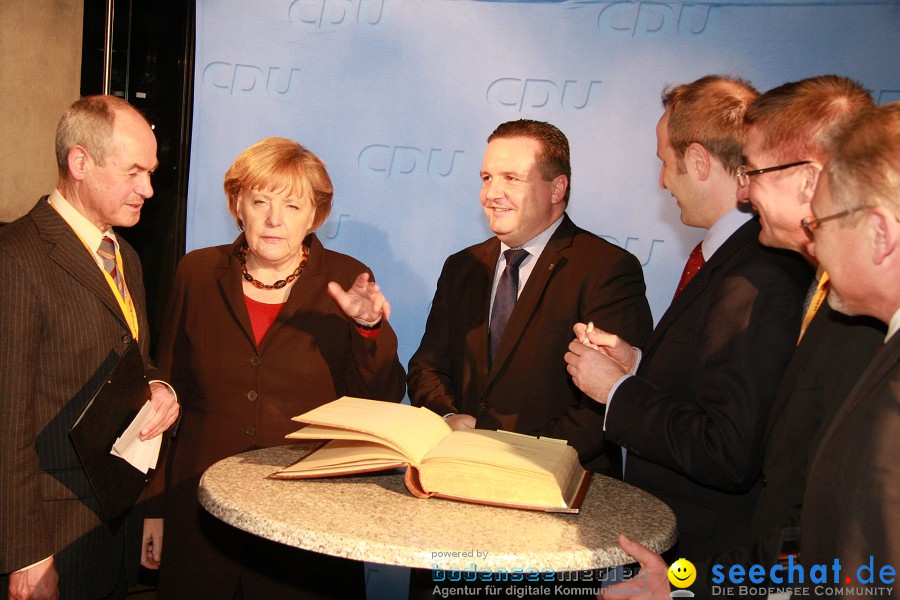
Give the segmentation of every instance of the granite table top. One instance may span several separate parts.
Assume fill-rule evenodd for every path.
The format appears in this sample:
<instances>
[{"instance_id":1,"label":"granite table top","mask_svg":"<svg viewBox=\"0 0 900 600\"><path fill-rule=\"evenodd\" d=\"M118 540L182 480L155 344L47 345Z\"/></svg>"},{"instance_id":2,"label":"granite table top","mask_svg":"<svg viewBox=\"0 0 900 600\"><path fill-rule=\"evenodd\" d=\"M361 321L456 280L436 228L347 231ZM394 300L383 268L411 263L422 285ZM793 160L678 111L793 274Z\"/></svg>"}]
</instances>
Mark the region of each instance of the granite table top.
<instances>
[{"instance_id":1,"label":"granite table top","mask_svg":"<svg viewBox=\"0 0 900 600\"><path fill-rule=\"evenodd\" d=\"M268 475L306 455L316 444L303 443L246 452L220 461L203 473L198 492L200 503L214 516L244 531L291 546L349 559L418 568L471 571L499 570L531 572L588 570L635 562L617 546L617 534L621 532L659 553L673 546L676 537L675 516L662 501L623 482L595 474L579 514L548 513L487 506L436 498L417 499L406 488L400 471L335 478L292 480L269 480Z\"/></svg>"}]
</instances>

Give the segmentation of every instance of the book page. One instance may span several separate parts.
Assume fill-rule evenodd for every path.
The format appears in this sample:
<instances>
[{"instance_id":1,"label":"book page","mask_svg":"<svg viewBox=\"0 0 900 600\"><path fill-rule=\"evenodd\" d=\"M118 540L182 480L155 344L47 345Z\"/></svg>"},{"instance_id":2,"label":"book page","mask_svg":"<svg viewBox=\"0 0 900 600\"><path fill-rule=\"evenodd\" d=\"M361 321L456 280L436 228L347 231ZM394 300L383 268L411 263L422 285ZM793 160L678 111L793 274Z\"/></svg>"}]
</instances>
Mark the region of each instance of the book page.
<instances>
[{"instance_id":1,"label":"book page","mask_svg":"<svg viewBox=\"0 0 900 600\"><path fill-rule=\"evenodd\" d=\"M354 440L337 440L329 443L294 463L280 470L276 476L283 478L294 476L312 476L343 475L356 472L382 470L405 466L408 462L403 455L380 444Z\"/></svg>"},{"instance_id":2,"label":"book page","mask_svg":"<svg viewBox=\"0 0 900 600\"><path fill-rule=\"evenodd\" d=\"M287 439L326 440L356 440L373 444L377 444L388 449L399 456L403 456L405 460L409 460L404 454L403 450L391 441L368 433L344 428L332 427L317 425L307 425L301 429L285 436Z\"/></svg>"},{"instance_id":3,"label":"book page","mask_svg":"<svg viewBox=\"0 0 900 600\"><path fill-rule=\"evenodd\" d=\"M455 498L499 504L517 505L521 507L550 507L562 509L568 507L583 473L574 449L556 440L544 440L521 434L476 429L469 431L455 431L426 456L420 469L420 481L423 488L430 492Z\"/></svg>"},{"instance_id":4,"label":"book page","mask_svg":"<svg viewBox=\"0 0 900 600\"><path fill-rule=\"evenodd\" d=\"M292 419L300 422L367 433L390 442L406 456L410 462L418 464L429 451L451 433L451 429L440 416L426 408L350 397L345 396ZM301 429L297 436L303 435Z\"/></svg>"},{"instance_id":5,"label":"book page","mask_svg":"<svg viewBox=\"0 0 900 600\"><path fill-rule=\"evenodd\" d=\"M519 471L555 474L564 462L568 453L567 446L555 440L544 440L531 436L502 431L476 430L455 432L427 455L425 461L438 460L461 461L490 465Z\"/></svg>"}]
</instances>

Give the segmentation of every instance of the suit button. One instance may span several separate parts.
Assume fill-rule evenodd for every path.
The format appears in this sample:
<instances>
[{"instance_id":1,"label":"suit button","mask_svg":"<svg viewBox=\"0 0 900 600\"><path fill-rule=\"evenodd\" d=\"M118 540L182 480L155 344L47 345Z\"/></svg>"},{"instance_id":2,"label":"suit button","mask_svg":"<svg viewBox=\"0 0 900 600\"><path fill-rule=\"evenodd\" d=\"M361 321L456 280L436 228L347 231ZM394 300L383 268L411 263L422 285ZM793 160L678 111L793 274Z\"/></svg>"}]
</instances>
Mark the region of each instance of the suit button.
<instances>
[{"instance_id":1,"label":"suit button","mask_svg":"<svg viewBox=\"0 0 900 600\"><path fill-rule=\"evenodd\" d=\"M483 400L479 402L479 407L482 409L486 409L487 407L487 402L484 400Z\"/></svg>"},{"instance_id":2,"label":"suit button","mask_svg":"<svg viewBox=\"0 0 900 600\"><path fill-rule=\"evenodd\" d=\"M245 433L248 437L252 437L255 435L256 431L256 427L251 425L251 426L246 427L244 434Z\"/></svg>"},{"instance_id":3,"label":"suit button","mask_svg":"<svg viewBox=\"0 0 900 600\"><path fill-rule=\"evenodd\" d=\"M129 334L123 334L121 340L123 344L123 345L127 345L131 343L133 337Z\"/></svg>"},{"instance_id":4,"label":"suit button","mask_svg":"<svg viewBox=\"0 0 900 600\"><path fill-rule=\"evenodd\" d=\"M258 393L254 390L252 390L247 393L247 396L248 400L252 402L256 400L258 396Z\"/></svg>"},{"instance_id":5,"label":"suit button","mask_svg":"<svg viewBox=\"0 0 900 600\"><path fill-rule=\"evenodd\" d=\"M767 485L767 478L764 476L762 476L761 479L761 483L762 487L766 487Z\"/></svg>"},{"instance_id":6,"label":"suit button","mask_svg":"<svg viewBox=\"0 0 900 600\"><path fill-rule=\"evenodd\" d=\"M258 357L254 356L249 361L251 366L255 367L259 366L260 362L260 360Z\"/></svg>"}]
</instances>

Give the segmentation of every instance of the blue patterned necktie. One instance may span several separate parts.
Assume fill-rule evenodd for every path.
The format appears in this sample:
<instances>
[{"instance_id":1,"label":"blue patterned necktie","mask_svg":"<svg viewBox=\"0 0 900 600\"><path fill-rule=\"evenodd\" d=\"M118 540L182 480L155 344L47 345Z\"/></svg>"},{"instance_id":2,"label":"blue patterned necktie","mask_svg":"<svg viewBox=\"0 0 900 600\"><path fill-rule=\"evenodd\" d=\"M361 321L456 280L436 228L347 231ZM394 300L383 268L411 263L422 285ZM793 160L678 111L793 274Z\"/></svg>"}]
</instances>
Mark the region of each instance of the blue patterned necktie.
<instances>
[{"instance_id":1,"label":"blue patterned necktie","mask_svg":"<svg viewBox=\"0 0 900 600\"><path fill-rule=\"evenodd\" d=\"M495 296L490 324L490 344L491 352L490 356L492 361L499 347L504 331L517 300L519 279L519 265L530 255L525 249L510 249L505 251L506 265L500 277Z\"/></svg>"}]
</instances>

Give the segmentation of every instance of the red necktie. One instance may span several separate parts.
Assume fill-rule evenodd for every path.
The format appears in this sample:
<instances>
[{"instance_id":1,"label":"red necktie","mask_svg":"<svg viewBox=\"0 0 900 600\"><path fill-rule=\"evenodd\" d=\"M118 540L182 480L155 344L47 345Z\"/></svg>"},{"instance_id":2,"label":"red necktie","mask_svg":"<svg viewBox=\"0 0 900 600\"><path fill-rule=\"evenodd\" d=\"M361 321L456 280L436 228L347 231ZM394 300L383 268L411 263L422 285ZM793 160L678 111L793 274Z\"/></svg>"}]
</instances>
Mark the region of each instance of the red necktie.
<instances>
[{"instance_id":1,"label":"red necktie","mask_svg":"<svg viewBox=\"0 0 900 600\"><path fill-rule=\"evenodd\" d=\"M675 292L673 299L679 294L688 283L696 274L705 263L702 251L702 241L692 251L686 264Z\"/></svg>"}]
</instances>

